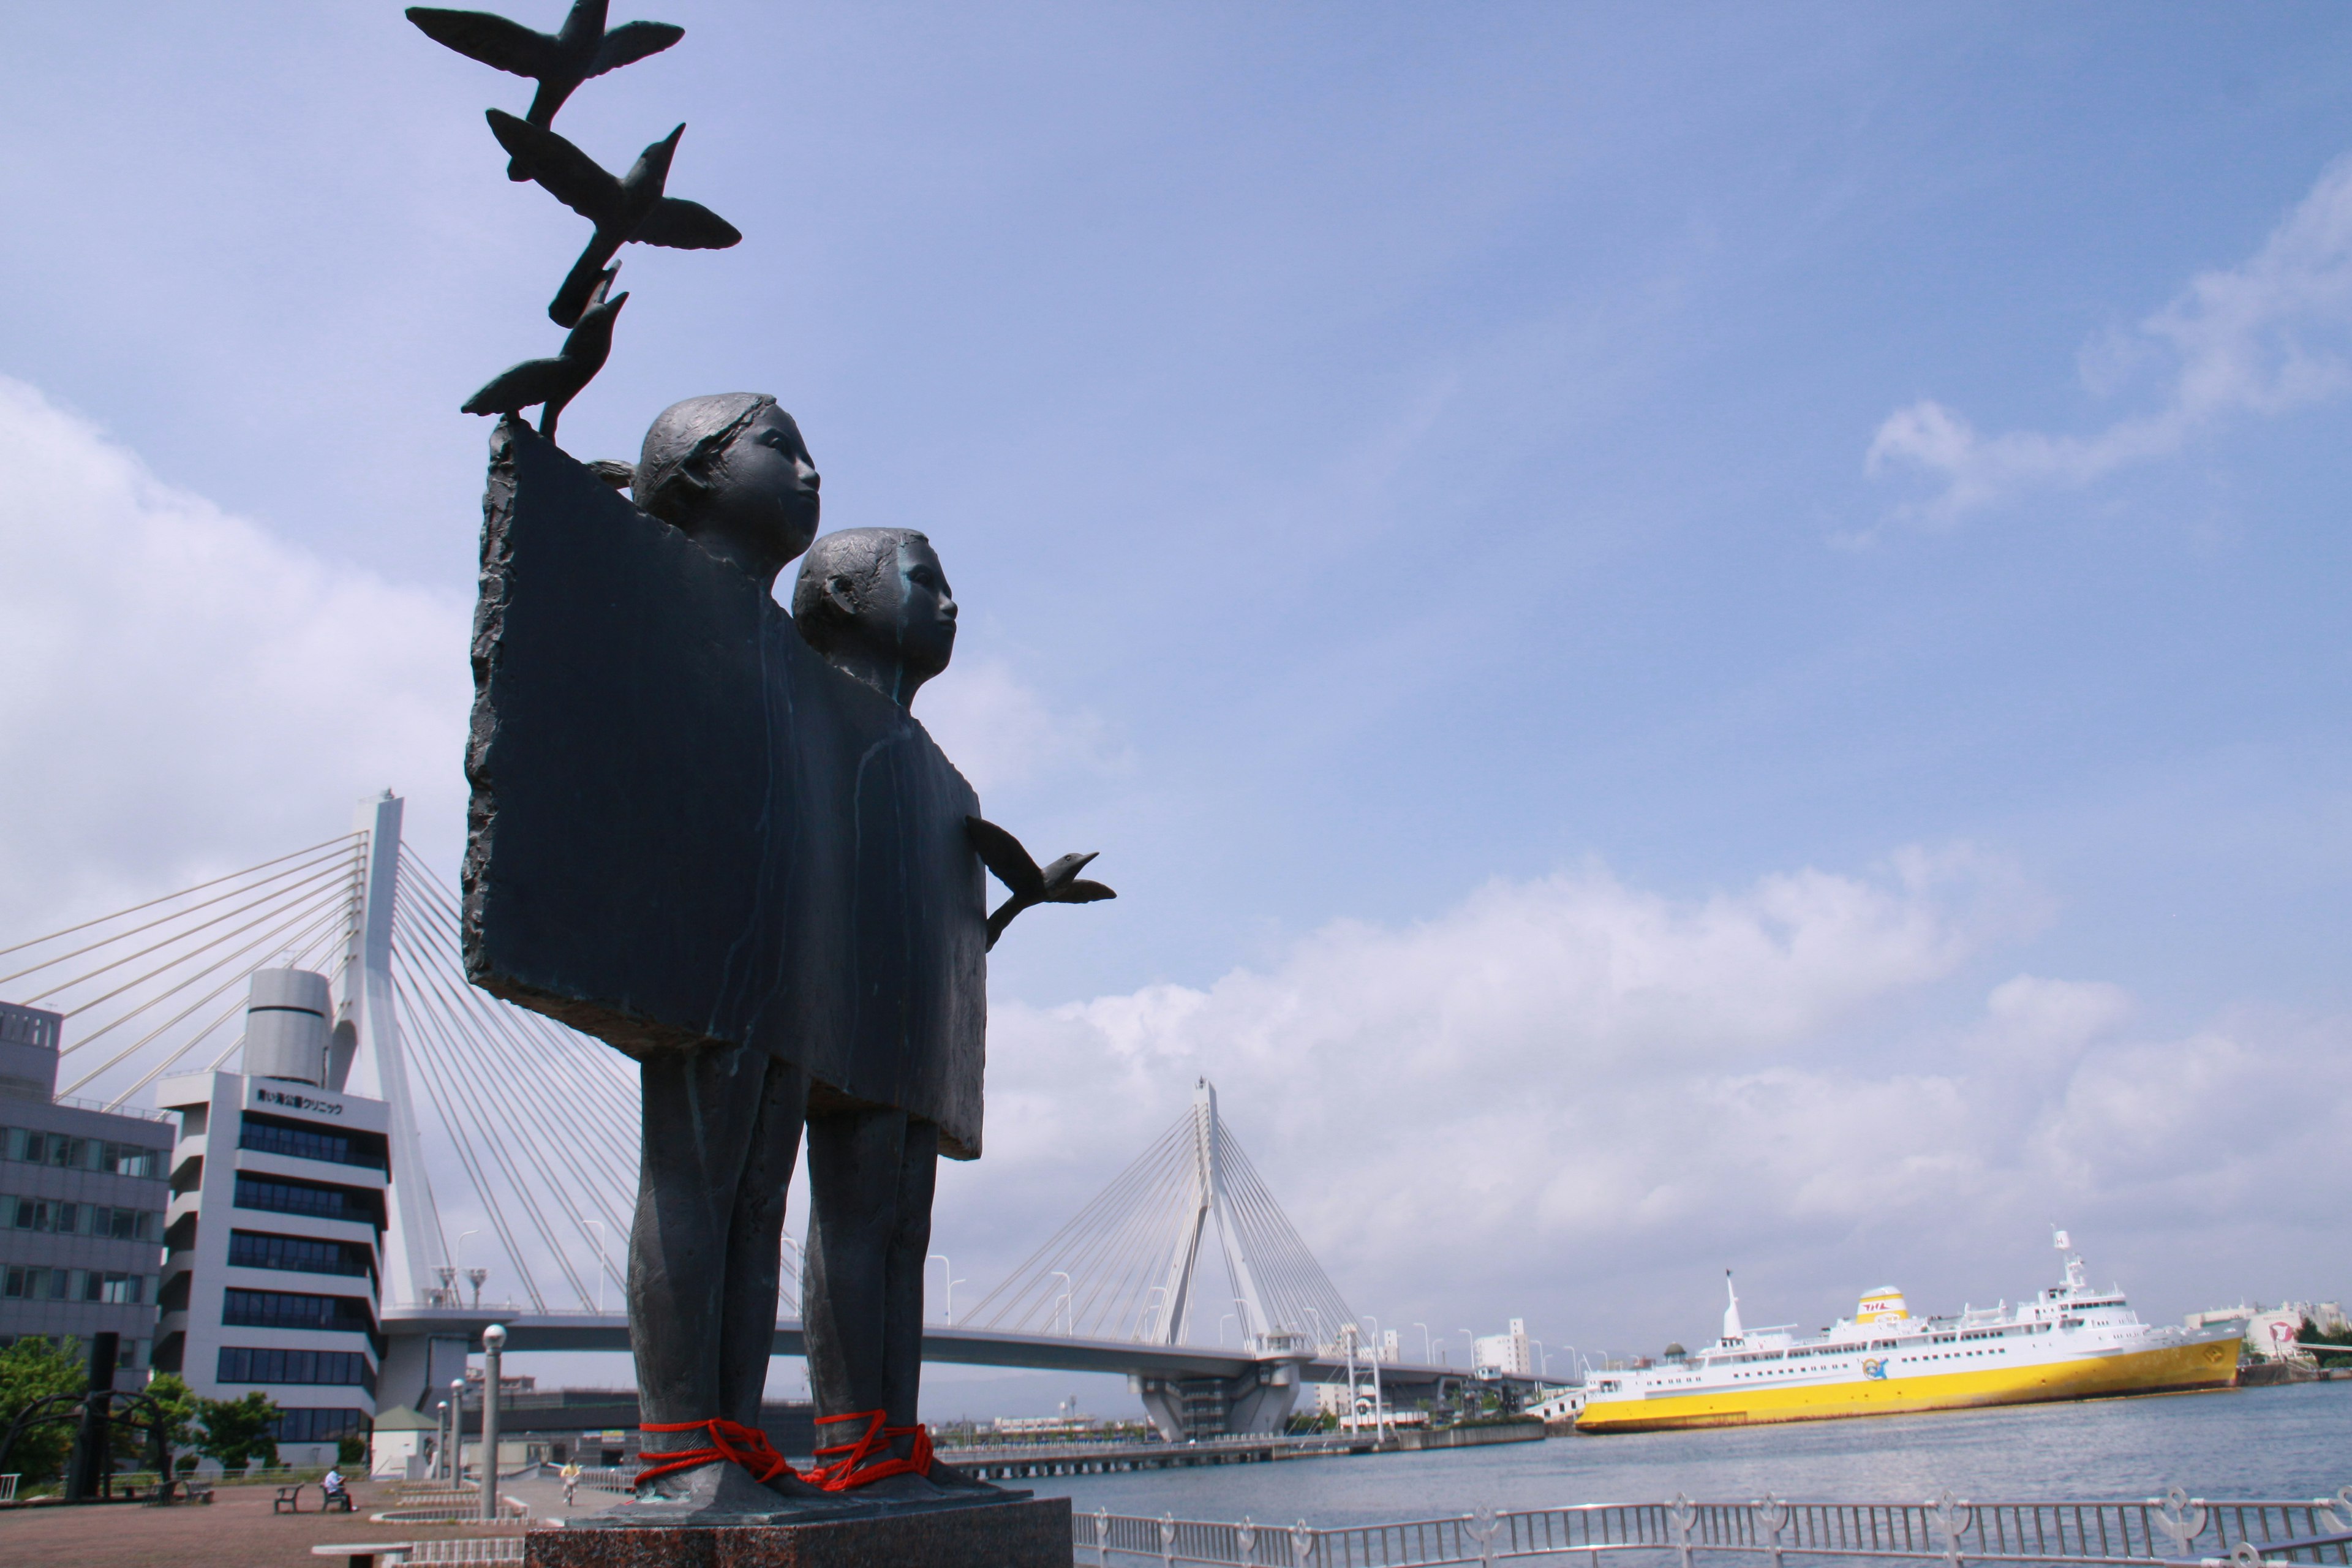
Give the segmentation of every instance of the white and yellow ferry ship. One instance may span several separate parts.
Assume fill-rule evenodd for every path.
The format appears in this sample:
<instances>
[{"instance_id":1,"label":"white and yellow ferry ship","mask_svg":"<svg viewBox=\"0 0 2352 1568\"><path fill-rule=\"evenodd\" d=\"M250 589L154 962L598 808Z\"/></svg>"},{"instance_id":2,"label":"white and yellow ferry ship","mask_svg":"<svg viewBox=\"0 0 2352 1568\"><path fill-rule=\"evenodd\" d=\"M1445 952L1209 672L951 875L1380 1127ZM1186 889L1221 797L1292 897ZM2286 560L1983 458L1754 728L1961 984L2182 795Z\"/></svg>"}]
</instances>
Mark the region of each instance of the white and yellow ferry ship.
<instances>
[{"instance_id":1,"label":"white and yellow ferry ship","mask_svg":"<svg viewBox=\"0 0 2352 1568\"><path fill-rule=\"evenodd\" d=\"M1695 1354L1669 1356L1656 1365L1594 1373L1575 1422L1578 1432L1607 1433L1769 1423L2227 1387L2235 1383L2242 1326L2228 1322L2195 1331L2141 1323L2119 1292L2100 1292L2088 1286L2083 1263L2061 1230L2054 1240L2065 1256L2063 1282L2017 1306L1969 1310L1955 1318L1913 1318L1899 1289L1885 1287L1863 1296L1855 1313L1816 1339L1796 1339L1787 1327L1744 1331L1733 1290L1718 1342Z\"/></svg>"}]
</instances>

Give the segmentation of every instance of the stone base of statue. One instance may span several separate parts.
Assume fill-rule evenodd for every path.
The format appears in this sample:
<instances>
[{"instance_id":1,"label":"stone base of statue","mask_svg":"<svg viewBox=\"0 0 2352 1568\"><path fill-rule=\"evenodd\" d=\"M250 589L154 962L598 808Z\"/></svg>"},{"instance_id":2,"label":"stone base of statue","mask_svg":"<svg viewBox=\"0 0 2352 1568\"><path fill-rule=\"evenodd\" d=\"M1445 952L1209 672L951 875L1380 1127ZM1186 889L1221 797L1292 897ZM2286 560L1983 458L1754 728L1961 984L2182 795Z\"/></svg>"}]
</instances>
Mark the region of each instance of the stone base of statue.
<instances>
[{"instance_id":1,"label":"stone base of statue","mask_svg":"<svg viewBox=\"0 0 2352 1568\"><path fill-rule=\"evenodd\" d=\"M1073 1552L1069 1500L1013 1495L1006 1500L922 1505L889 1504L839 1510L837 1515L785 1510L762 1521L756 1516L688 1518L669 1524L608 1521L608 1515L558 1529L531 1530L525 1540L526 1568L1068 1568Z\"/></svg>"}]
</instances>

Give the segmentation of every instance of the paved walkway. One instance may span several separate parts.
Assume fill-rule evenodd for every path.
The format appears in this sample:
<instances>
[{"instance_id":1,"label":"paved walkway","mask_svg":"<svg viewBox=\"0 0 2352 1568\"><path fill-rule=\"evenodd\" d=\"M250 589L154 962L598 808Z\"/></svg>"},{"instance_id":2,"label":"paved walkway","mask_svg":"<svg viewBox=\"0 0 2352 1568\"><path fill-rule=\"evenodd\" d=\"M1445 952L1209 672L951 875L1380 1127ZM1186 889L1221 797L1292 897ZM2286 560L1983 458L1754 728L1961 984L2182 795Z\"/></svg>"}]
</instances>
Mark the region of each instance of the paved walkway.
<instances>
[{"instance_id":1,"label":"paved walkway","mask_svg":"<svg viewBox=\"0 0 2352 1568\"><path fill-rule=\"evenodd\" d=\"M392 1485L354 1484L355 1513L321 1514L318 1485L303 1487L301 1514L273 1514L274 1486L220 1487L211 1506L176 1505L167 1508L117 1504L72 1508L46 1506L0 1510L0 1563L20 1568L186 1568L220 1563L229 1568L318 1568L339 1561L314 1557L310 1548L323 1543L449 1539L466 1532L450 1527L383 1525L371 1522L368 1515L392 1505ZM561 1483L554 1484L555 1509L541 1510L532 1496L534 1512L561 1515ZM583 1512L600 1494L582 1489ZM509 1483L509 1495L525 1495Z\"/></svg>"}]
</instances>

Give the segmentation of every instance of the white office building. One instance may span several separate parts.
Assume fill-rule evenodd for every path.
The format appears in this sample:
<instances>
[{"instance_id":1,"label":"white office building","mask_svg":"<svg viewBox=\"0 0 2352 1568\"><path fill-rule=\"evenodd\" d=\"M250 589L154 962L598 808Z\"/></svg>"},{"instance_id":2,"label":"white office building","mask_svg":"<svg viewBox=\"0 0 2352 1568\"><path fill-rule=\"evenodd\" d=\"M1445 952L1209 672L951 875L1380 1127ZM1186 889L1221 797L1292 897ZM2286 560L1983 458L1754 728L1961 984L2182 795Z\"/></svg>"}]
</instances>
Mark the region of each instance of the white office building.
<instances>
[{"instance_id":1,"label":"white office building","mask_svg":"<svg viewBox=\"0 0 2352 1568\"><path fill-rule=\"evenodd\" d=\"M281 1462L331 1461L338 1439L362 1435L372 1424L383 1344L378 1316L389 1170L387 1105L336 1088L351 1061L348 1041L337 1037L326 977L298 970L261 970L252 976L242 1073L210 1072L163 1079L157 1102L181 1121L173 1154L155 1366L179 1373L196 1394L226 1400L262 1391L284 1412L278 1433Z\"/></svg>"},{"instance_id":2,"label":"white office building","mask_svg":"<svg viewBox=\"0 0 2352 1568\"><path fill-rule=\"evenodd\" d=\"M1510 1319L1507 1331L1502 1334L1478 1337L1473 1341L1473 1364L1475 1374L1482 1377L1501 1376L1535 1376L1531 1349L1523 1319Z\"/></svg>"}]
</instances>

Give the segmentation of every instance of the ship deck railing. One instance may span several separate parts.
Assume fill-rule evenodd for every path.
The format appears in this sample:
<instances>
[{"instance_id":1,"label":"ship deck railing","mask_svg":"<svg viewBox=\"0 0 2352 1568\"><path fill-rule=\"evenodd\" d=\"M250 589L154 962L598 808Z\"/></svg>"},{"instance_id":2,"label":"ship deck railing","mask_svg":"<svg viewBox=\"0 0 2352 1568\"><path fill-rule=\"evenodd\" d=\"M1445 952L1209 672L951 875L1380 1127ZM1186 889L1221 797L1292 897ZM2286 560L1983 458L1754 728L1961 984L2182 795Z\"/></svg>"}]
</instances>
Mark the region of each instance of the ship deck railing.
<instances>
[{"instance_id":1,"label":"ship deck railing","mask_svg":"<svg viewBox=\"0 0 2352 1568\"><path fill-rule=\"evenodd\" d=\"M1390 1523L1334 1527L1221 1522L1078 1511L1072 1519L1076 1568L1136 1568L1202 1563L1223 1568L1423 1568L1556 1560L1574 1568L1819 1568L1855 1562L1938 1563L1949 1568L2020 1564L2127 1568L2275 1568L2290 1563L2352 1563L2352 1485L2331 1497L2313 1500L2204 1500L2177 1489L2150 1500L1986 1502L1945 1496L1924 1503L1796 1500L1768 1497L1748 1501L1596 1504L1524 1510L1493 1510Z\"/></svg>"}]
</instances>

